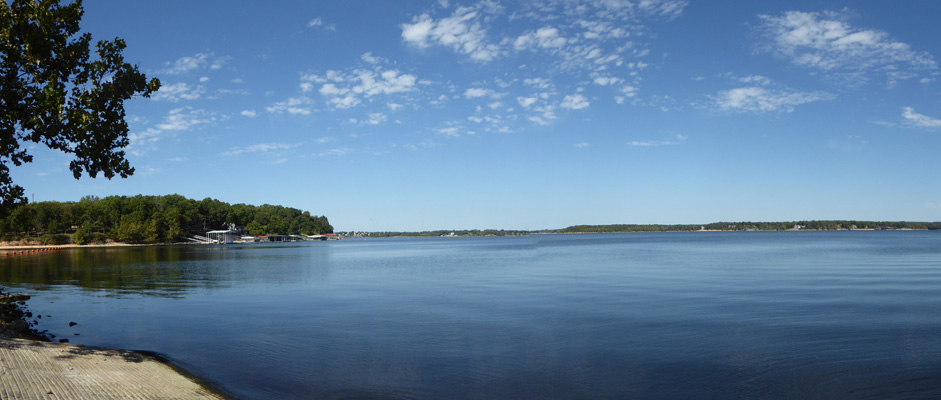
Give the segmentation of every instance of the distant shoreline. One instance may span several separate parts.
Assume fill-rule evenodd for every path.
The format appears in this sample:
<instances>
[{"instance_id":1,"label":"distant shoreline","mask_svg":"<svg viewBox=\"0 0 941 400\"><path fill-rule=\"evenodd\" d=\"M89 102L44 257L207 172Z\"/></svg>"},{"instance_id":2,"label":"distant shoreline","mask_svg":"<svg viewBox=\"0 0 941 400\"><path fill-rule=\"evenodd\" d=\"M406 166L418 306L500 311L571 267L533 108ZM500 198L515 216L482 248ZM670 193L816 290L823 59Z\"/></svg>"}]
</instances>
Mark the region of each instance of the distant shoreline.
<instances>
[{"instance_id":1,"label":"distant shoreline","mask_svg":"<svg viewBox=\"0 0 941 400\"><path fill-rule=\"evenodd\" d=\"M920 225L925 227L901 227L897 228L881 227L873 228L868 226L864 227L819 229L802 227L797 229L669 229L679 227L690 227L694 225L582 225L559 229L525 231L521 230L439 230L415 232L347 232L339 236L347 239L392 238L414 237L419 238L448 237L507 237L546 234L638 233L675 232L791 232L808 231L812 232L835 231L922 231L941 230L941 222L886 222L877 224L899 224ZM193 245L203 245L208 243L187 242L137 243L112 242L81 245L73 243L56 245L44 245L36 243L22 244L16 241L0 241L0 251L25 251L51 249L92 248L134 247Z\"/></svg>"},{"instance_id":2,"label":"distant shoreline","mask_svg":"<svg viewBox=\"0 0 941 400\"><path fill-rule=\"evenodd\" d=\"M477 234L434 234L438 231L420 232L371 232L365 235L349 236L343 238L359 239L400 238L416 238L483 237L504 237L538 235L575 234L624 233L666 233L689 232L816 232L839 231L929 231L938 229L918 228L879 229L871 228L862 228L852 229L844 228L842 229L756 229L734 230L722 229L668 230L633 230L595 231L591 230L575 231L565 231L561 230L549 231L533 231L522 233L518 231L511 235Z\"/></svg>"}]
</instances>

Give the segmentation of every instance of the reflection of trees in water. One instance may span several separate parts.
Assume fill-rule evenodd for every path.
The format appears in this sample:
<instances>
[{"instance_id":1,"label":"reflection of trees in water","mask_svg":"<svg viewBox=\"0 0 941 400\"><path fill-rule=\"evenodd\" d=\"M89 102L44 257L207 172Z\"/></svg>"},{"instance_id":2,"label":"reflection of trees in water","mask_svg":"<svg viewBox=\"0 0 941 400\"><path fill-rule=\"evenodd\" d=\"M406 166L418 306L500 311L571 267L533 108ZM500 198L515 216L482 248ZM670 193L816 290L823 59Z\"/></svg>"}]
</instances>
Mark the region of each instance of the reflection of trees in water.
<instances>
[{"instance_id":1,"label":"reflection of trees in water","mask_svg":"<svg viewBox=\"0 0 941 400\"><path fill-rule=\"evenodd\" d=\"M37 290L47 290L54 286L71 286L97 291L108 297L138 295L169 297L182 297L197 290L215 289L254 283L290 284L308 281L322 281L328 278L330 268L330 246L308 245L283 245L231 247L194 245L190 246L161 246L80 248L39 255L0 259L0 284L29 286Z\"/></svg>"},{"instance_id":2,"label":"reflection of trees in water","mask_svg":"<svg viewBox=\"0 0 941 400\"><path fill-rule=\"evenodd\" d=\"M39 290L54 286L68 285L93 290L105 290L108 296L141 295L168 297L181 297L193 289L220 287L222 274L217 271L218 265L207 260L214 257L210 253L193 251L178 246L146 247L133 247L76 249L30 257L19 257L0 262L0 281L15 285L29 285Z\"/></svg>"}]
</instances>

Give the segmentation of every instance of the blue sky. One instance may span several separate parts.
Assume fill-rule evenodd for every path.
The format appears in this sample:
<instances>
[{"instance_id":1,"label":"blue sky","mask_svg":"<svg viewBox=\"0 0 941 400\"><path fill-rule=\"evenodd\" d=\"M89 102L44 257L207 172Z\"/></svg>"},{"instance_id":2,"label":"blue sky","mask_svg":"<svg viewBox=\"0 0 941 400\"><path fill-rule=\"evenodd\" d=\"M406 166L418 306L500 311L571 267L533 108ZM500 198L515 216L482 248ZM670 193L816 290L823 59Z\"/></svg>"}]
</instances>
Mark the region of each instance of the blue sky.
<instances>
[{"instance_id":1,"label":"blue sky","mask_svg":"<svg viewBox=\"0 0 941 400\"><path fill-rule=\"evenodd\" d=\"M779 2L651 0L565 1L384 1L284 2L212 1L86 1L83 27L97 39L121 37L128 42L125 58L164 84L154 97L127 102L131 144L126 152L137 173L128 179L72 179L66 155L34 147L35 162L14 170L14 177L35 200L77 201L83 195L179 194L196 199L210 197L231 203L280 204L327 216L337 230L526 229L559 228L576 224L641 223L706 223L714 221L832 219L941 221L941 156L941 77L940 2L924 0L900 2L801 1Z\"/></svg>"}]
</instances>

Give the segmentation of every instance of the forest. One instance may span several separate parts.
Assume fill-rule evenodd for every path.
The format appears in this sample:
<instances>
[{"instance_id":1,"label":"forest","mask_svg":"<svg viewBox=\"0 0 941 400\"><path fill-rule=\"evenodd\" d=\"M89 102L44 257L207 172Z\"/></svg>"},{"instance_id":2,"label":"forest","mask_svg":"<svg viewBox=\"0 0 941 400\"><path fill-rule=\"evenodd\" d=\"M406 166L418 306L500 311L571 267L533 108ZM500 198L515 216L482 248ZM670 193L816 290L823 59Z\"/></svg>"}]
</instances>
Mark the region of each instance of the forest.
<instances>
[{"instance_id":1,"label":"forest","mask_svg":"<svg viewBox=\"0 0 941 400\"><path fill-rule=\"evenodd\" d=\"M819 221L813 220L811 221L774 222L719 222L707 224L643 225L626 224L614 225L578 225L558 230L557 233L584 233L623 232L652 232L714 230L723 231L792 230L897 230L901 229L924 230L936 230L941 229L941 222L911 222L899 221L889 222L842 220Z\"/></svg>"},{"instance_id":2,"label":"forest","mask_svg":"<svg viewBox=\"0 0 941 400\"><path fill-rule=\"evenodd\" d=\"M211 230L226 229L231 225L242 227L249 235L288 234L311 235L334 232L325 216L313 216L307 211L275 205L266 205L229 204L209 197L198 201L175 194L162 196L111 196L102 198L87 195L77 202L61 202L51 201L31 203L16 207L0 220L0 233L4 240L36 239L45 244L60 244L72 242L79 244L103 243L109 240L126 243L161 243L176 242L191 234L202 235Z\"/></svg>"},{"instance_id":3,"label":"forest","mask_svg":"<svg viewBox=\"0 0 941 400\"><path fill-rule=\"evenodd\" d=\"M514 230L505 230L487 229L483 230L475 229L470 230L440 230L413 232L388 231L363 233L358 236L375 238L390 237L461 237L470 236L474 237L481 236L525 236L536 232L532 231ZM349 236L357 236L356 234L350 232ZM546 231L539 231L540 234Z\"/></svg>"}]
</instances>

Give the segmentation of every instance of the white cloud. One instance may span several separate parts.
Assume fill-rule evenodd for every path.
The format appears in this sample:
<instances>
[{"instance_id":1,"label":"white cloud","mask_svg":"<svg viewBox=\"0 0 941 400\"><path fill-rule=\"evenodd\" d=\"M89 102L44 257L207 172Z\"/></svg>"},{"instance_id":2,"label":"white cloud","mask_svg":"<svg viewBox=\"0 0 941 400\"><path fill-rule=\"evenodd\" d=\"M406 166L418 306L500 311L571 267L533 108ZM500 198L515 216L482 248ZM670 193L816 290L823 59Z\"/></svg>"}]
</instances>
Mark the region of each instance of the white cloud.
<instances>
[{"instance_id":1,"label":"white cloud","mask_svg":"<svg viewBox=\"0 0 941 400\"><path fill-rule=\"evenodd\" d=\"M190 107L183 107L174 109L170 111L164 121L156 125L156 129L165 130L184 131L196 126L214 121L215 117L210 113L203 110L195 110Z\"/></svg>"},{"instance_id":2,"label":"white cloud","mask_svg":"<svg viewBox=\"0 0 941 400\"><path fill-rule=\"evenodd\" d=\"M773 82L768 78L763 76L757 75L753 75L742 78L738 80L743 83L747 83L763 85L769 85Z\"/></svg>"},{"instance_id":3,"label":"white cloud","mask_svg":"<svg viewBox=\"0 0 941 400\"><path fill-rule=\"evenodd\" d=\"M567 39L561 36L558 29L551 27L544 27L535 31L531 31L518 37L514 41L514 48L517 50L527 50L535 47L542 48L559 48L564 46L568 43Z\"/></svg>"},{"instance_id":4,"label":"white cloud","mask_svg":"<svg viewBox=\"0 0 941 400\"><path fill-rule=\"evenodd\" d=\"M309 74L302 76L300 86L301 90L305 92L312 91L320 84L318 92L327 99L328 103L339 109L351 108L359 104L365 99L370 99L376 96L397 94L415 91L417 79L414 75L406 74L394 69L384 69L378 66L372 70L362 69L356 69L346 72L330 70L323 75Z\"/></svg>"},{"instance_id":5,"label":"white cloud","mask_svg":"<svg viewBox=\"0 0 941 400\"><path fill-rule=\"evenodd\" d=\"M486 96L492 99L497 99L503 97L504 95L503 93L495 92L494 90L487 88L469 88L464 92L464 96L469 99L474 98L484 97Z\"/></svg>"},{"instance_id":6,"label":"white cloud","mask_svg":"<svg viewBox=\"0 0 941 400\"><path fill-rule=\"evenodd\" d=\"M334 97L328 100L328 103L339 109L346 109L351 108L358 105L361 101L356 97L352 95L347 95L341 96Z\"/></svg>"},{"instance_id":7,"label":"white cloud","mask_svg":"<svg viewBox=\"0 0 941 400\"><path fill-rule=\"evenodd\" d=\"M652 29L649 25L664 20L668 21L680 15L687 4L687 1L651 0L636 1L616 0L593 1L581 0L554 1L548 0L523 4L523 11L513 12L511 20L531 20L531 25L542 26L534 30L528 30L516 35L509 35L500 42L517 51L532 51L548 57L545 63L549 68L566 72L601 73L607 77L614 70L632 70L631 76L637 76L648 64L637 61L651 53L647 47Z\"/></svg>"},{"instance_id":8,"label":"white cloud","mask_svg":"<svg viewBox=\"0 0 941 400\"><path fill-rule=\"evenodd\" d=\"M369 117L366 121L363 121L363 123L371 125L377 125L381 123L386 121L388 117L385 114L381 113L371 113L370 112Z\"/></svg>"},{"instance_id":9,"label":"white cloud","mask_svg":"<svg viewBox=\"0 0 941 400\"><path fill-rule=\"evenodd\" d=\"M589 143L585 142L581 142L583 143L577 143L573 145L574 147L579 148L586 148L590 146Z\"/></svg>"},{"instance_id":10,"label":"white cloud","mask_svg":"<svg viewBox=\"0 0 941 400\"><path fill-rule=\"evenodd\" d=\"M780 56L799 66L809 67L839 74L851 74L857 81L867 78L865 74L883 71L905 71L932 70L938 68L936 63L930 54L913 50L910 45L894 40L888 33L877 30L856 28L845 22L846 17L836 12L803 12L791 11L778 16L760 15L763 24L758 28L768 41L763 48ZM896 74L893 79L906 76Z\"/></svg>"},{"instance_id":11,"label":"white cloud","mask_svg":"<svg viewBox=\"0 0 941 400\"><path fill-rule=\"evenodd\" d=\"M197 70L206 69L214 70L219 69L230 60L230 57L218 57L212 52L199 53L193 56L184 56L172 63L169 62L165 63L168 67L161 72L172 75L178 75Z\"/></svg>"},{"instance_id":12,"label":"white cloud","mask_svg":"<svg viewBox=\"0 0 941 400\"><path fill-rule=\"evenodd\" d=\"M198 126L212 123L217 121L216 114L211 112L190 107L181 107L170 110L165 118L159 123L143 131L128 133L128 138L130 142L129 149L132 154L139 156L145 153L141 147L148 144L152 144L162 139L165 135L188 131Z\"/></svg>"},{"instance_id":13,"label":"white cloud","mask_svg":"<svg viewBox=\"0 0 941 400\"><path fill-rule=\"evenodd\" d=\"M490 93L492 93L492 89L476 88L470 88L465 91L464 96L468 98L474 98L486 96Z\"/></svg>"},{"instance_id":14,"label":"white cloud","mask_svg":"<svg viewBox=\"0 0 941 400\"><path fill-rule=\"evenodd\" d=\"M314 103L310 98L301 96L303 97L292 97L285 101L273 103L271 106L266 107L266 110L271 113L287 113L295 115L308 115L312 113L311 105Z\"/></svg>"},{"instance_id":15,"label":"white cloud","mask_svg":"<svg viewBox=\"0 0 941 400\"><path fill-rule=\"evenodd\" d=\"M688 136L684 135L676 134L673 139L669 140L655 141L633 141L629 143L630 146L641 147L654 147L676 145L682 144L686 142Z\"/></svg>"},{"instance_id":16,"label":"white cloud","mask_svg":"<svg viewBox=\"0 0 941 400\"><path fill-rule=\"evenodd\" d=\"M235 156L247 153L267 153L271 152L284 153L281 151L299 146L296 144L274 143L261 143L253 145L237 148L233 148L226 152L219 154L222 156Z\"/></svg>"},{"instance_id":17,"label":"white cloud","mask_svg":"<svg viewBox=\"0 0 941 400\"><path fill-rule=\"evenodd\" d=\"M585 97L579 94L573 95L566 95L560 105L560 107L567 109L576 110L586 108L590 106L590 104Z\"/></svg>"},{"instance_id":18,"label":"white cloud","mask_svg":"<svg viewBox=\"0 0 941 400\"><path fill-rule=\"evenodd\" d=\"M517 97L517 100L520 105L525 108L528 108L538 101L538 97L524 97L520 96L522 97Z\"/></svg>"},{"instance_id":19,"label":"white cloud","mask_svg":"<svg viewBox=\"0 0 941 400\"><path fill-rule=\"evenodd\" d=\"M142 168L141 174L144 175L150 175L161 172L162 170L161 168L150 166L152 165L147 165Z\"/></svg>"},{"instance_id":20,"label":"white cloud","mask_svg":"<svg viewBox=\"0 0 941 400\"><path fill-rule=\"evenodd\" d=\"M629 97L633 97L637 95L637 93L638 89L634 86L628 85L624 85L620 90L620 92L625 95L623 96Z\"/></svg>"},{"instance_id":21,"label":"white cloud","mask_svg":"<svg viewBox=\"0 0 941 400\"><path fill-rule=\"evenodd\" d=\"M240 112L240 115L251 118L253 118L257 116L257 112L254 110L244 110Z\"/></svg>"},{"instance_id":22,"label":"white cloud","mask_svg":"<svg viewBox=\"0 0 941 400\"><path fill-rule=\"evenodd\" d=\"M340 148L336 148L327 150L323 152L312 154L315 156L321 157L332 156L344 156L352 153L354 150L347 148L344 147Z\"/></svg>"},{"instance_id":23,"label":"white cloud","mask_svg":"<svg viewBox=\"0 0 941 400\"><path fill-rule=\"evenodd\" d=\"M448 127L446 128L441 128L434 130L438 133L447 136L452 137L456 137L460 136L459 132L461 128L455 127Z\"/></svg>"},{"instance_id":24,"label":"white cloud","mask_svg":"<svg viewBox=\"0 0 941 400\"><path fill-rule=\"evenodd\" d=\"M401 146L405 148L410 150L417 151L423 149L431 148L435 147L440 146L440 143L428 140L415 144L405 144Z\"/></svg>"},{"instance_id":25,"label":"white cloud","mask_svg":"<svg viewBox=\"0 0 941 400\"><path fill-rule=\"evenodd\" d=\"M327 30L332 31L336 31L336 26L333 24L326 24L321 17L316 17L309 21L307 25L310 28L314 28Z\"/></svg>"},{"instance_id":26,"label":"white cloud","mask_svg":"<svg viewBox=\"0 0 941 400\"><path fill-rule=\"evenodd\" d=\"M579 19L575 23L577 27L581 30L580 34L583 38L596 41L615 39L623 39L631 36L631 32L623 27L614 25L608 21Z\"/></svg>"},{"instance_id":27,"label":"white cloud","mask_svg":"<svg viewBox=\"0 0 941 400\"><path fill-rule=\"evenodd\" d=\"M623 79L615 77L605 76L594 76L593 83L597 85L602 86L614 85L619 83L623 81Z\"/></svg>"},{"instance_id":28,"label":"white cloud","mask_svg":"<svg viewBox=\"0 0 941 400\"><path fill-rule=\"evenodd\" d=\"M902 116L906 123L919 127L930 128L941 128L941 119L934 118L914 112L913 107L904 107L903 109Z\"/></svg>"},{"instance_id":29,"label":"white cloud","mask_svg":"<svg viewBox=\"0 0 941 400\"><path fill-rule=\"evenodd\" d=\"M177 84L164 85L155 93L150 98L154 100L161 101L177 102L181 100L195 100L200 98L203 93L205 93L205 88L201 86L191 87L187 84L182 82Z\"/></svg>"},{"instance_id":30,"label":"white cloud","mask_svg":"<svg viewBox=\"0 0 941 400\"><path fill-rule=\"evenodd\" d=\"M506 79L484 87L476 82L471 88L460 91L456 88L432 101L431 105L438 106L461 96L468 99L504 96L515 98L520 107L503 110L505 121L518 122L529 120L539 124L548 124L560 109L584 109L600 99L622 102L637 95L649 63L645 58L651 54L650 46L656 34L653 24L669 21L681 15L688 2L684 0L547 0L535 2L509 2L505 11L495 1L481 0L466 8L455 2L449 9L433 6L412 15L411 19L400 25L403 43L421 49L448 49L461 58L482 62L503 58L525 59L525 64L518 64L519 72L533 78ZM596 88L583 88L593 92L575 92L574 84L584 85L586 81ZM540 76L562 77L558 82L567 82L565 88L556 88L556 83ZM318 90L322 84L312 86L309 82L306 90ZM609 96L598 96L597 91L609 91ZM520 83L533 89L528 92ZM491 107L495 115L499 106ZM564 98L564 91L571 95Z\"/></svg>"},{"instance_id":31,"label":"white cloud","mask_svg":"<svg viewBox=\"0 0 941 400\"><path fill-rule=\"evenodd\" d=\"M653 24L668 21L680 15L687 1L651 0L549 0L535 2L509 2L505 13L493 0L474 1L469 8L455 2L447 10L433 5L418 11L400 25L403 43L414 48L450 53L454 58L487 62L505 58L514 64L522 76L501 76L488 82L476 81L466 87L438 77L438 86L421 90L446 89L441 93L424 93L427 108L439 109L445 104L462 99L486 99L473 105L477 109L459 120L482 132L511 131L528 122L546 125L561 117L560 111L587 109L597 102L610 101L644 103L637 98L643 80L642 76L649 68L650 45L656 34ZM328 91L341 91L332 96L340 96L349 83L341 84L318 74L321 82L305 81L302 90L316 91L329 84ZM421 98L412 94L406 99L417 108L422 108ZM367 100L365 96L354 96L364 104Z\"/></svg>"},{"instance_id":32,"label":"white cloud","mask_svg":"<svg viewBox=\"0 0 941 400\"><path fill-rule=\"evenodd\" d=\"M375 56L370 52L368 52L361 55L361 59L366 62L370 64L378 64L386 61L385 60L385 59Z\"/></svg>"},{"instance_id":33,"label":"white cloud","mask_svg":"<svg viewBox=\"0 0 941 400\"><path fill-rule=\"evenodd\" d=\"M412 24L401 24L403 40L412 45L422 48L438 45L448 47L458 53L468 55L472 60L484 62L489 61L497 57L501 53L498 45L487 42L487 32L482 26L483 15L487 8L483 6L475 7L461 7L456 9L450 17L436 20L426 13L413 18Z\"/></svg>"},{"instance_id":34,"label":"white cloud","mask_svg":"<svg viewBox=\"0 0 941 400\"><path fill-rule=\"evenodd\" d=\"M718 108L728 111L767 112L775 112L780 111L791 112L798 105L810 102L833 99L833 95L823 92L803 92L750 86L721 91L716 95L710 97Z\"/></svg>"},{"instance_id":35,"label":"white cloud","mask_svg":"<svg viewBox=\"0 0 941 400\"><path fill-rule=\"evenodd\" d=\"M689 4L684 0L643 0L636 3L636 6L639 11L652 15L673 19L681 15L682 11ZM607 4L618 3L616 0L612 2L606 2Z\"/></svg>"},{"instance_id":36,"label":"white cloud","mask_svg":"<svg viewBox=\"0 0 941 400\"><path fill-rule=\"evenodd\" d=\"M530 115L527 119L539 125L549 125L551 121L557 119L555 112L556 106L552 105L548 105L544 106L538 107L533 107L532 110L540 113L535 115Z\"/></svg>"},{"instance_id":37,"label":"white cloud","mask_svg":"<svg viewBox=\"0 0 941 400\"><path fill-rule=\"evenodd\" d=\"M523 82L527 85L531 86L537 89L546 90L550 90L554 89L554 84L547 79L543 78L526 78Z\"/></svg>"}]
</instances>

